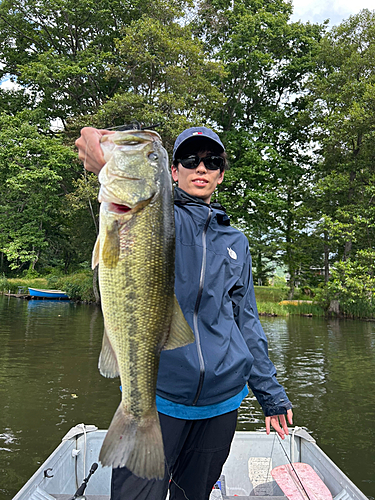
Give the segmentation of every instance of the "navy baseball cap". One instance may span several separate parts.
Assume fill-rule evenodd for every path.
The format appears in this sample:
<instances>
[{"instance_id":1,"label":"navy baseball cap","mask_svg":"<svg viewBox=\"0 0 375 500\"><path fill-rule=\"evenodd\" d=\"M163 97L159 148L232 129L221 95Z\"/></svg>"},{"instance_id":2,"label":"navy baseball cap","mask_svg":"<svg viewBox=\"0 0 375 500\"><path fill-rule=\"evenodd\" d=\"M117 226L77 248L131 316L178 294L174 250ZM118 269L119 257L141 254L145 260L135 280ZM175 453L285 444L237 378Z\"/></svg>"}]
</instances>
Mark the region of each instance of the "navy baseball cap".
<instances>
[{"instance_id":1,"label":"navy baseball cap","mask_svg":"<svg viewBox=\"0 0 375 500\"><path fill-rule=\"evenodd\" d=\"M225 151L224 145L222 143L218 135L210 129L206 127L193 127L183 131L177 138L174 145L173 154L173 160L177 159L176 158L176 153L178 149L184 142L185 145L188 141L199 140L200 138L209 139L219 145L222 150L221 152Z\"/></svg>"}]
</instances>

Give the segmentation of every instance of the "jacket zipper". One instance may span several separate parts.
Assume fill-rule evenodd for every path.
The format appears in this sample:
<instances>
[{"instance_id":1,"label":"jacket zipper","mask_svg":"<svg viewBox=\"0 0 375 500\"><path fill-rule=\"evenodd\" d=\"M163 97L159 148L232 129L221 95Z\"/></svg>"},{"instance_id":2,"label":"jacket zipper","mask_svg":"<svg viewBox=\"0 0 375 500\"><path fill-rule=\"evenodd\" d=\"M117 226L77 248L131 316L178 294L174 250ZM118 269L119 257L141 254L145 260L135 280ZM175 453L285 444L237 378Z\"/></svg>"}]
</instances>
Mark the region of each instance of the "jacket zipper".
<instances>
[{"instance_id":1,"label":"jacket zipper","mask_svg":"<svg viewBox=\"0 0 375 500\"><path fill-rule=\"evenodd\" d=\"M203 291L206 267L207 252L206 239L206 235L211 218L213 209L209 208L209 212L205 224L202 235L202 240L203 254L201 268L199 287L193 315L193 323L199 362L200 371L199 382L196 394L193 402L193 406L195 406L199 398L202 388L204 380L205 374L205 365L202 352L198 324L198 312L202 296Z\"/></svg>"}]
</instances>

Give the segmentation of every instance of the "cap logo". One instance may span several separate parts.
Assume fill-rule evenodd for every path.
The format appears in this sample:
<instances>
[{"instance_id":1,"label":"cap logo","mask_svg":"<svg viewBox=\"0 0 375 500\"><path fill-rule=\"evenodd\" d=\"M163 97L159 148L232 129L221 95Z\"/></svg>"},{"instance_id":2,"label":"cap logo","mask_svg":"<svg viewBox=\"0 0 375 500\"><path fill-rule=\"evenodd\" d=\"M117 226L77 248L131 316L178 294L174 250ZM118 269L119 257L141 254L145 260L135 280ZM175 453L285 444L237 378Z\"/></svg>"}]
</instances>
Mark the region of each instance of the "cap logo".
<instances>
[{"instance_id":1,"label":"cap logo","mask_svg":"<svg viewBox=\"0 0 375 500\"><path fill-rule=\"evenodd\" d=\"M228 247L227 246L227 250L229 255L233 260L237 260L237 256L236 252L232 249Z\"/></svg>"},{"instance_id":2,"label":"cap logo","mask_svg":"<svg viewBox=\"0 0 375 500\"><path fill-rule=\"evenodd\" d=\"M193 132L192 136L193 135L203 135L203 132Z\"/></svg>"}]
</instances>

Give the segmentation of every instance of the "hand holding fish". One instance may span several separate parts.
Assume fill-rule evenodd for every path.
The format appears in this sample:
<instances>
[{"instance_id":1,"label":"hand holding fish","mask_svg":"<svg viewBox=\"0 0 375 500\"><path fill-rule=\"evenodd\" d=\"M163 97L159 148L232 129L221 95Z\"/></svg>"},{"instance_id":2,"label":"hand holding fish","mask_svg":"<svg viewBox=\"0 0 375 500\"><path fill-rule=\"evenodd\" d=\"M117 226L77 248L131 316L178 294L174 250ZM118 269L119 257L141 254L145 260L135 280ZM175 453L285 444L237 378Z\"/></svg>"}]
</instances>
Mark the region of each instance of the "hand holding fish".
<instances>
[{"instance_id":1,"label":"hand holding fish","mask_svg":"<svg viewBox=\"0 0 375 500\"><path fill-rule=\"evenodd\" d=\"M278 415L271 416L265 417L266 430L267 434L270 434L270 428L272 424L272 426L282 439L284 439L285 435L289 435L289 433L286 421L285 414ZM290 408L286 413L289 424L292 425L293 421L293 413ZM281 423L281 428L280 426Z\"/></svg>"},{"instance_id":2,"label":"hand holding fish","mask_svg":"<svg viewBox=\"0 0 375 500\"><path fill-rule=\"evenodd\" d=\"M113 133L115 133L107 130L96 129L92 127L84 127L81 131L81 135L75 142L78 152L79 159L83 161L85 170L98 174L105 163L103 152L101 148L100 141L103 136Z\"/></svg>"}]
</instances>

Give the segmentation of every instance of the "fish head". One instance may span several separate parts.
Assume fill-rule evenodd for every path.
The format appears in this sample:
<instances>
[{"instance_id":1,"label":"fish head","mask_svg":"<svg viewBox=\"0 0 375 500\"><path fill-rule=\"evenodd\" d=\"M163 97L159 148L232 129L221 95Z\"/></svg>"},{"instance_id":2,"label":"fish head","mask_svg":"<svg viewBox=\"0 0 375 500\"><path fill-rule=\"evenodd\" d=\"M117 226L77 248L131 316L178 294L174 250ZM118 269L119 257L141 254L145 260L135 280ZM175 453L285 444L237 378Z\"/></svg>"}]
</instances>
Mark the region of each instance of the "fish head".
<instances>
[{"instance_id":1,"label":"fish head","mask_svg":"<svg viewBox=\"0 0 375 500\"><path fill-rule=\"evenodd\" d=\"M145 130L129 130L103 136L101 143L104 157L107 162L100 172L99 177L100 184L99 201L113 204L119 210L123 207L131 210L151 199L160 192L165 175L169 176L167 152L162 145L160 137L156 132Z\"/></svg>"}]
</instances>

